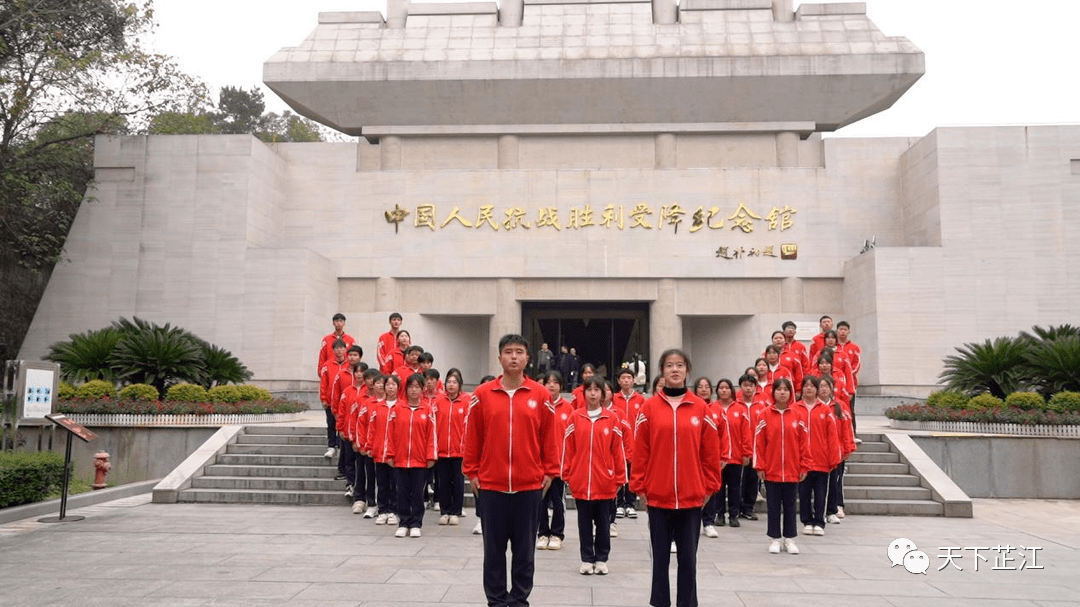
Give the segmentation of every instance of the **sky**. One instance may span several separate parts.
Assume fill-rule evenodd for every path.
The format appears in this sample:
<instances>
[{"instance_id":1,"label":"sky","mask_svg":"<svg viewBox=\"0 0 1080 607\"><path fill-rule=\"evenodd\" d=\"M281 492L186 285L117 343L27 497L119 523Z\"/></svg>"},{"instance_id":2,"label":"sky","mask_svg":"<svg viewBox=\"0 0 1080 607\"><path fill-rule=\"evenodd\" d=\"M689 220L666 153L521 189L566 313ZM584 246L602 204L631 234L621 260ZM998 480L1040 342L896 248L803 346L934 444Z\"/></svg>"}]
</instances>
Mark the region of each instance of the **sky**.
<instances>
[{"instance_id":1,"label":"sky","mask_svg":"<svg viewBox=\"0 0 1080 607\"><path fill-rule=\"evenodd\" d=\"M1077 67L1077 25L1080 21L1080 1L1074 0L866 0L867 15L884 34L909 38L926 55L926 74L891 108L840 130L834 136L923 136L937 126L1080 123L1080 71ZM386 15L386 0L153 0L158 27L153 39L155 50L174 56L183 70L207 83L214 98L221 86L262 87L269 112L289 109L276 95L261 85L262 63L282 47L298 45L316 26L319 11L378 11Z\"/></svg>"}]
</instances>

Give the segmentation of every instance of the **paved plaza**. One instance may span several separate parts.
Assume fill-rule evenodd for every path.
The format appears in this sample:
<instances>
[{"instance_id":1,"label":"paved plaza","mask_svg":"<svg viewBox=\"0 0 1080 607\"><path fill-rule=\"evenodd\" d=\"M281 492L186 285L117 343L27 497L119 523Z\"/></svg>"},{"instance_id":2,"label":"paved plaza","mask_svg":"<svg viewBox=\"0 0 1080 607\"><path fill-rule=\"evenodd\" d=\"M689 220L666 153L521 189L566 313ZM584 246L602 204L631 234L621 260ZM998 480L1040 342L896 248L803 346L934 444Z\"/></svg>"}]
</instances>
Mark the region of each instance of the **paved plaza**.
<instances>
[{"instance_id":1,"label":"paved plaza","mask_svg":"<svg viewBox=\"0 0 1080 607\"><path fill-rule=\"evenodd\" d=\"M458 527L440 527L429 510L421 539L393 538L393 529L351 514L348 507L297 507L150 503L149 493L69 511L87 516L84 521L48 524L29 519L0 526L0 605L161 606L432 606L483 605L481 538L469 534L476 521L471 510ZM973 519L849 516L839 525L829 525L826 537L798 537L801 555L768 555L764 520L746 522L740 529L720 528L720 539L702 539L698 555L700 605L795 606L1023 606L1080 604L1080 502L1047 500L976 500ZM647 605L650 575L647 515L620 522L620 536L613 541L609 576L581 576L576 572L579 562L574 511L568 511L567 539L561 552L538 551L533 606L590 605ZM903 565L891 566L887 547L897 538L909 538L931 561L926 574L910 573ZM955 568L943 558L948 546L960 548ZM985 559L975 572L974 546Z\"/></svg>"}]
</instances>

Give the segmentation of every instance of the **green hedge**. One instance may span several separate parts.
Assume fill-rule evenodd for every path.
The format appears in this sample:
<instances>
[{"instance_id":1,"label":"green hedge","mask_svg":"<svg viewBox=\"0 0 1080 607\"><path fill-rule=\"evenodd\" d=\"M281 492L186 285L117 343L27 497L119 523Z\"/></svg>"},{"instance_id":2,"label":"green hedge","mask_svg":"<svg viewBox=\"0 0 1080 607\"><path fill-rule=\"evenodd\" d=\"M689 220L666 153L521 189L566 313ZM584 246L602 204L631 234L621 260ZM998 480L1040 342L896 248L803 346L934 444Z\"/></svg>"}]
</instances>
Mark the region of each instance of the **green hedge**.
<instances>
[{"instance_id":1,"label":"green hedge","mask_svg":"<svg viewBox=\"0 0 1080 607\"><path fill-rule=\"evenodd\" d=\"M110 382L102 380L92 380L86 382L77 388L75 392L75 396L81 398L95 398L108 397L112 398L116 396L115 386Z\"/></svg>"},{"instance_id":2,"label":"green hedge","mask_svg":"<svg viewBox=\"0 0 1080 607\"><path fill-rule=\"evenodd\" d=\"M154 401L158 400L159 396L158 390L153 386L147 384L136 383L127 386L120 390L119 394L119 398L124 399L144 401Z\"/></svg>"},{"instance_id":3,"label":"green hedge","mask_svg":"<svg viewBox=\"0 0 1080 607\"><path fill-rule=\"evenodd\" d=\"M201 386L187 383L180 383L169 388L166 394L165 400L171 401L192 402L190 403L205 402L208 400L207 390Z\"/></svg>"},{"instance_id":4,"label":"green hedge","mask_svg":"<svg viewBox=\"0 0 1080 607\"><path fill-rule=\"evenodd\" d=\"M0 453L0 507L14 506L43 500L62 484L63 466L63 458L59 453L45 452L35 453Z\"/></svg>"},{"instance_id":5,"label":"green hedge","mask_svg":"<svg viewBox=\"0 0 1080 607\"><path fill-rule=\"evenodd\" d=\"M1052 411L1063 412L1080 412L1080 392L1064 391L1052 396L1047 404L1047 408Z\"/></svg>"}]
</instances>

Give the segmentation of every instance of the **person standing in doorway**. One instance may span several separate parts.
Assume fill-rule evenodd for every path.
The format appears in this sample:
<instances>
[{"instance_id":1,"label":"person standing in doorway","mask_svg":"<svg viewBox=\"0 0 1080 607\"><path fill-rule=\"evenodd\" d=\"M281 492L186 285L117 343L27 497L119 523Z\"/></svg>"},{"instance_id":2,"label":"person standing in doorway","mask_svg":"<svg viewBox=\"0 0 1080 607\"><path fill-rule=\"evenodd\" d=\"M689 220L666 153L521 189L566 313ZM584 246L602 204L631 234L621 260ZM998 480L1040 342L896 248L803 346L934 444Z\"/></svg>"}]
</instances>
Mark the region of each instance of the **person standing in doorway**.
<instances>
[{"instance_id":1,"label":"person standing in doorway","mask_svg":"<svg viewBox=\"0 0 1080 607\"><path fill-rule=\"evenodd\" d=\"M498 341L498 358L503 374L476 388L471 401L465 429L463 471L474 487L478 487L483 508L483 538L484 550L483 585L489 607L527 607L533 584L539 508L542 496L559 472L559 449L554 410L548 390L524 374L529 358L529 343L521 335L507 334ZM512 552L509 590L507 584L506 549L509 543Z\"/></svg>"},{"instance_id":2,"label":"person standing in doorway","mask_svg":"<svg viewBox=\"0 0 1080 607\"><path fill-rule=\"evenodd\" d=\"M554 370L554 355L547 343L543 343L537 354L537 362L536 369L538 378L543 378L547 376L548 372Z\"/></svg>"}]
</instances>

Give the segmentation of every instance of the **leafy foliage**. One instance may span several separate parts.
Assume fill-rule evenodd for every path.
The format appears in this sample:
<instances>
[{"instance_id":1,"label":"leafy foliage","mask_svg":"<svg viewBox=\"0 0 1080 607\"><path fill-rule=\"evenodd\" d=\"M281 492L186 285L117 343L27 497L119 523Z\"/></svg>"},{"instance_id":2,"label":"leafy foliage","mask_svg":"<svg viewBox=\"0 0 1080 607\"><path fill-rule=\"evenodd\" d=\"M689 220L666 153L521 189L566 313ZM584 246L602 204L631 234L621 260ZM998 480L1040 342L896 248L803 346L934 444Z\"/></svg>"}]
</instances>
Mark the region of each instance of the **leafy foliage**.
<instances>
[{"instance_id":1,"label":"leafy foliage","mask_svg":"<svg viewBox=\"0 0 1080 607\"><path fill-rule=\"evenodd\" d=\"M1016 409L1042 409L1045 405L1045 399L1037 393L1033 392L1016 392L1006 396L1005 403L1008 407Z\"/></svg>"},{"instance_id":2,"label":"leafy foliage","mask_svg":"<svg viewBox=\"0 0 1080 607\"><path fill-rule=\"evenodd\" d=\"M274 400L269 390L248 384L242 384L244 385L236 386L241 396L241 400L248 401L269 401Z\"/></svg>"},{"instance_id":3,"label":"leafy foliage","mask_svg":"<svg viewBox=\"0 0 1080 607\"><path fill-rule=\"evenodd\" d=\"M1003 423L1029 425L1080 425L1080 412L1061 412L1036 409L1024 410L1007 407L978 410L937 408L915 403L917 404L905 404L885 410L885 415L890 419L909 421L970 422L987 423Z\"/></svg>"},{"instance_id":4,"label":"leafy foliage","mask_svg":"<svg viewBox=\"0 0 1080 607\"><path fill-rule=\"evenodd\" d=\"M1008 394L1028 387L1023 368L1028 342L1024 340L1008 337L999 337L992 340L986 340L983 344L969 343L956 349L960 356L950 355L943 360L945 368L940 377L945 383L947 389L965 392L969 394L987 392L999 398L1003 398Z\"/></svg>"},{"instance_id":5,"label":"leafy foliage","mask_svg":"<svg viewBox=\"0 0 1080 607\"><path fill-rule=\"evenodd\" d=\"M98 399L72 399L58 402L59 411L66 414L141 414L158 415L169 414L174 415L197 414L257 414L302 412L309 409L305 404L294 401L279 400L257 401L243 401L232 403L217 403L204 400L188 401L175 400L153 401Z\"/></svg>"},{"instance_id":6,"label":"leafy foliage","mask_svg":"<svg viewBox=\"0 0 1080 607\"><path fill-rule=\"evenodd\" d=\"M21 453L12 453L0 452L0 508L44 500L62 482L63 474L63 458L60 454L51 452Z\"/></svg>"},{"instance_id":7,"label":"leafy foliage","mask_svg":"<svg viewBox=\"0 0 1080 607\"><path fill-rule=\"evenodd\" d=\"M1080 391L1080 335L1058 335L1052 338L1029 342L1024 359L1033 384L1044 394L1051 394L1063 391Z\"/></svg>"},{"instance_id":8,"label":"leafy foliage","mask_svg":"<svg viewBox=\"0 0 1080 607\"><path fill-rule=\"evenodd\" d=\"M989 394L980 394L970 399L967 404L966 408L977 410L992 409L1001 408L1005 406L1005 401Z\"/></svg>"},{"instance_id":9,"label":"leafy foliage","mask_svg":"<svg viewBox=\"0 0 1080 607\"><path fill-rule=\"evenodd\" d=\"M98 398L107 397L111 398L116 396L115 386L110 382L102 380L91 380L78 387L75 392L75 397L86 398Z\"/></svg>"},{"instance_id":10,"label":"leafy foliage","mask_svg":"<svg viewBox=\"0 0 1080 607\"><path fill-rule=\"evenodd\" d=\"M91 330L81 333L69 335L69 341L53 343L50 347L50 352L44 358L60 364L63 377L70 381L77 382L98 379L103 379L111 382L115 380L116 375L112 365L112 356L124 334L112 326L97 330Z\"/></svg>"},{"instance_id":11,"label":"leafy foliage","mask_svg":"<svg viewBox=\"0 0 1080 607\"><path fill-rule=\"evenodd\" d=\"M204 371L200 348L191 338L190 334L181 329L171 327L168 323L162 327L138 331L125 336L117 346L112 358L114 368L118 370L118 376L122 379L136 383L146 383L155 387L159 393L164 392L168 383L176 378L199 378Z\"/></svg>"},{"instance_id":12,"label":"leafy foliage","mask_svg":"<svg viewBox=\"0 0 1080 607\"><path fill-rule=\"evenodd\" d=\"M241 394L236 386L217 386L208 390L208 399L212 402L223 402L227 403L238 402L242 399Z\"/></svg>"},{"instance_id":13,"label":"leafy foliage","mask_svg":"<svg viewBox=\"0 0 1080 607\"><path fill-rule=\"evenodd\" d=\"M229 351L199 339L199 346L204 368L200 383L208 389L217 386L230 383L243 383L252 377L252 373Z\"/></svg>"},{"instance_id":14,"label":"leafy foliage","mask_svg":"<svg viewBox=\"0 0 1080 607\"><path fill-rule=\"evenodd\" d=\"M61 381L58 385L57 394L57 399L65 399L74 398L76 393L76 388L72 385L66 382Z\"/></svg>"},{"instance_id":15,"label":"leafy foliage","mask_svg":"<svg viewBox=\"0 0 1080 607\"><path fill-rule=\"evenodd\" d=\"M322 128L319 124L286 110L281 114L266 111L262 91L255 86L248 90L239 87L225 86L220 91L216 110L199 110L187 112L163 112L151 118L148 130L149 134L250 134L267 143L284 142L309 142L325 140Z\"/></svg>"},{"instance_id":16,"label":"leafy foliage","mask_svg":"<svg viewBox=\"0 0 1080 607\"><path fill-rule=\"evenodd\" d=\"M166 394L166 401L207 402L208 398L207 390L200 385L187 383L180 383L171 387Z\"/></svg>"},{"instance_id":17,"label":"leafy foliage","mask_svg":"<svg viewBox=\"0 0 1080 607\"><path fill-rule=\"evenodd\" d=\"M946 391L938 391L930 394L927 400L927 406L934 408L940 408L961 409L965 407L970 399L967 395L957 391L944 390Z\"/></svg>"},{"instance_id":18,"label":"leafy foliage","mask_svg":"<svg viewBox=\"0 0 1080 607\"><path fill-rule=\"evenodd\" d=\"M118 395L120 399L143 401L156 401L159 397L159 392L155 387L145 384L138 383L129 385L121 389Z\"/></svg>"},{"instance_id":19,"label":"leafy foliage","mask_svg":"<svg viewBox=\"0 0 1080 607\"><path fill-rule=\"evenodd\" d=\"M1063 391L1052 396L1047 403L1047 409L1060 412L1069 412L1080 413L1080 392L1067 391Z\"/></svg>"}]
</instances>

